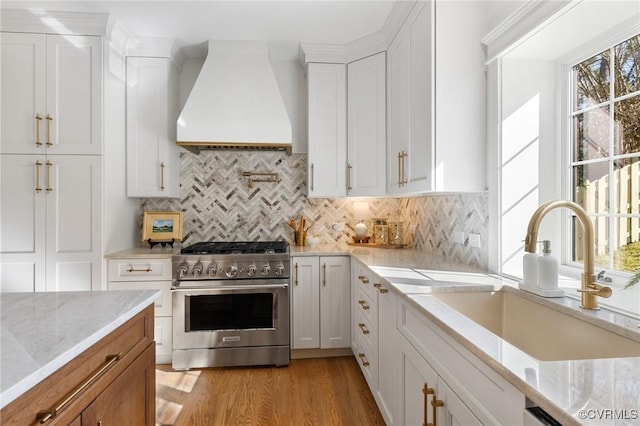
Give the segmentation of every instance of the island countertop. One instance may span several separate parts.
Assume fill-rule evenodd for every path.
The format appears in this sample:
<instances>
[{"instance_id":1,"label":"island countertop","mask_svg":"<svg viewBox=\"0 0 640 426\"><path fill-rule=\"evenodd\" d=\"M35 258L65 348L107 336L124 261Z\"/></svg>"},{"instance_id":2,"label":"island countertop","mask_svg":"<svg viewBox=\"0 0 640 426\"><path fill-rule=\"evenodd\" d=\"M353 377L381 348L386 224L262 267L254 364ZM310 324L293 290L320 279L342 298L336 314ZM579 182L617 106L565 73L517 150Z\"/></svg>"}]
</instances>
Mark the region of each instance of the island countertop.
<instances>
[{"instance_id":1,"label":"island countertop","mask_svg":"<svg viewBox=\"0 0 640 426\"><path fill-rule=\"evenodd\" d=\"M160 295L158 290L132 290L126 291L8 293L0 294L0 407L4 407L61 367L147 307Z\"/></svg>"}]
</instances>

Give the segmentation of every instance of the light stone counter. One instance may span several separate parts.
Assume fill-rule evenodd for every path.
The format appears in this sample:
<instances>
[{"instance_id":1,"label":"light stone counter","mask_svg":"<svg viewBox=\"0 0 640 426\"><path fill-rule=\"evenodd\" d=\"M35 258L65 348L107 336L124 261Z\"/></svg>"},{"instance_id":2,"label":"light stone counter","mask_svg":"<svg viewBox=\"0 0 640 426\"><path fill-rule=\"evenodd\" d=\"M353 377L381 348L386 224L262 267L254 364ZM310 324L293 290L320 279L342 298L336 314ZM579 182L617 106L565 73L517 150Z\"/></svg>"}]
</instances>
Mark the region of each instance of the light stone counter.
<instances>
[{"instance_id":1,"label":"light stone counter","mask_svg":"<svg viewBox=\"0 0 640 426\"><path fill-rule=\"evenodd\" d=\"M143 258L157 258L162 259L171 258L172 255L180 252L180 245L176 243L174 248L168 247L155 246L154 248L144 247L139 247L128 249L106 254L104 257L107 259L120 259Z\"/></svg>"},{"instance_id":2,"label":"light stone counter","mask_svg":"<svg viewBox=\"0 0 640 426\"><path fill-rule=\"evenodd\" d=\"M0 409L8 404L147 307L158 297L160 291L152 290L122 291L13 293L0 293Z\"/></svg>"},{"instance_id":3,"label":"light stone counter","mask_svg":"<svg viewBox=\"0 0 640 426\"><path fill-rule=\"evenodd\" d=\"M450 336L510 383L528 398L563 424L601 424L640 425L640 357L555 361L539 361L430 295L435 292L505 290L543 304L571 316L624 336L640 343L639 319L605 309L598 311L586 311L579 308L579 301L569 297L546 299L519 290L514 281L416 249L399 249L395 250L347 246L337 249L322 246L292 247L291 255L349 255L366 265L398 292L400 296L422 312Z\"/></svg>"}]
</instances>

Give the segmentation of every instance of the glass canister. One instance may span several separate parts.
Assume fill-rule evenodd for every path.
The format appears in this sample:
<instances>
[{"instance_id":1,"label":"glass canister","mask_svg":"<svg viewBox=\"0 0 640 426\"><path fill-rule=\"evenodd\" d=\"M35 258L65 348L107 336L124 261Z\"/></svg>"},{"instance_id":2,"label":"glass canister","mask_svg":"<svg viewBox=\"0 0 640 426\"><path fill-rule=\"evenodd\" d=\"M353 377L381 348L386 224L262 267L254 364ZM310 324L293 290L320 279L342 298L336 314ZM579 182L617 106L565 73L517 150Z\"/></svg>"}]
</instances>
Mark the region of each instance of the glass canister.
<instances>
[{"instance_id":1,"label":"glass canister","mask_svg":"<svg viewBox=\"0 0 640 426\"><path fill-rule=\"evenodd\" d=\"M388 244L388 223L387 219L374 219L374 243L378 245L384 245Z\"/></svg>"},{"instance_id":2,"label":"glass canister","mask_svg":"<svg viewBox=\"0 0 640 426\"><path fill-rule=\"evenodd\" d=\"M390 221L388 225L388 243L392 245L401 245L404 243L403 234L403 221Z\"/></svg>"}]
</instances>

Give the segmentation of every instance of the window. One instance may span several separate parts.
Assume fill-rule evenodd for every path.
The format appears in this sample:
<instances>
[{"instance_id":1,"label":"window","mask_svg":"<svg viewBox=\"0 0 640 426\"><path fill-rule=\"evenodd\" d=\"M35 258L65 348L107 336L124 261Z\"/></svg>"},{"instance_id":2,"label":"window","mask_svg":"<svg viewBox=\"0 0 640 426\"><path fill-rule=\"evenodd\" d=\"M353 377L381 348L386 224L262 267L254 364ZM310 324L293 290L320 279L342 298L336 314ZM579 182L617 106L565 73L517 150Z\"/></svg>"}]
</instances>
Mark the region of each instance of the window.
<instances>
[{"instance_id":1,"label":"window","mask_svg":"<svg viewBox=\"0 0 640 426\"><path fill-rule=\"evenodd\" d=\"M594 226L596 251L596 267L628 272L640 270L640 38L639 34L573 66L571 70L572 92L571 123L572 134L571 175L573 200L582 206L588 213ZM582 262L581 228L574 222L571 231L571 237L574 241L571 259L575 262Z\"/></svg>"}]
</instances>

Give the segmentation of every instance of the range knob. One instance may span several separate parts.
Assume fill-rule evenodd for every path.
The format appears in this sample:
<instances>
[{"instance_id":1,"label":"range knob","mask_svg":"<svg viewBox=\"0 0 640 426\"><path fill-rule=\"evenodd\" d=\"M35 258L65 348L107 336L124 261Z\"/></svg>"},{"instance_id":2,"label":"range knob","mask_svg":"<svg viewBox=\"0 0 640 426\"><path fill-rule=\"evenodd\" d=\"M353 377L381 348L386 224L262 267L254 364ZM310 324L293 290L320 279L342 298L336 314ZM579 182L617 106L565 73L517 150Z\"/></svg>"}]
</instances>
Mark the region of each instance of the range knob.
<instances>
[{"instance_id":1,"label":"range knob","mask_svg":"<svg viewBox=\"0 0 640 426\"><path fill-rule=\"evenodd\" d=\"M213 263L209 265L206 271L209 277L213 277L216 275L217 269L217 268L216 264L213 264Z\"/></svg>"},{"instance_id":2,"label":"range knob","mask_svg":"<svg viewBox=\"0 0 640 426\"><path fill-rule=\"evenodd\" d=\"M254 276L257 270L257 267L253 264L252 264L247 267L247 275L250 276Z\"/></svg>"},{"instance_id":3,"label":"range knob","mask_svg":"<svg viewBox=\"0 0 640 426\"><path fill-rule=\"evenodd\" d=\"M197 278L198 277L201 275L203 266L201 262L199 261L193 266L192 271L192 275Z\"/></svg>"},{"instance_id":4,"label":"range knob","mask_svg":"<svg viewBox=\"0 0 640 426\"><path fill-rule=\"evenodd\" d=\"M283 275L285 268L283 264L282 263L276 266L275 274L276 276L280 276Z\"/></svg>"},{"instance_id":5,"label":"range knob","mask_svg":"<svg viewBox=\"0 0 640 426\"><path fill-rule=\"evenodd\" d=\"M188 271L188 265L186 261L183 261L179 266L177 272L178 278L180 278L180 279L185 277Z\"/></svg>"},{"instance_id":6,"label":"range knob","mask_svg":"<svg viewBox=\"0 0 640 426\"><path fill-rule=\"evenodd\" d=\"M226 268L225 275L230 278L232 278L236 276L238 271L237 268L237 266L233 265L231 265Z\"/></svg>"},{"instance_id":7,"label":"range knob","mask_svg":"<svg viewBox=\"0 0 640 426\"><path fill-rule=\"evenodd\" d=\"M261 268L261 272L263 276L267 276L270 274L271 268L268 264L264 264Z\"/></svg>"}]
</instances>

